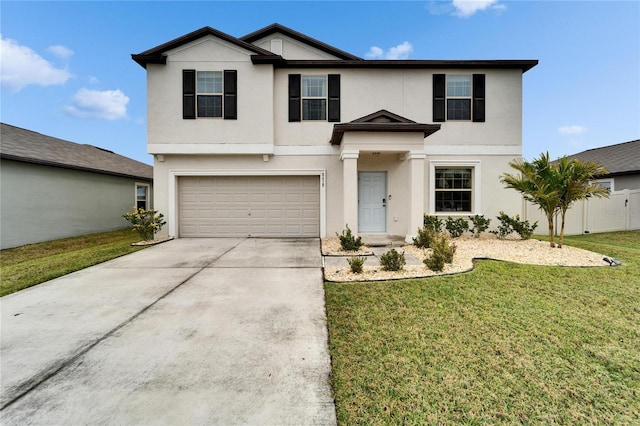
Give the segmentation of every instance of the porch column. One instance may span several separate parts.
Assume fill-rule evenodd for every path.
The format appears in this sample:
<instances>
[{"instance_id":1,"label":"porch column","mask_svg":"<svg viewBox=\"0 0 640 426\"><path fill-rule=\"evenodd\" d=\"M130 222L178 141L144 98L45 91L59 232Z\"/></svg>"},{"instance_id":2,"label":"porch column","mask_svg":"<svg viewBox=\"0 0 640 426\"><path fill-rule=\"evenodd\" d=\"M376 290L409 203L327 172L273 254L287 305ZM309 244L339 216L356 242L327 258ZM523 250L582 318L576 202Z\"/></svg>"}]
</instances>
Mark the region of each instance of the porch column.
<instances>
[{"instance_id":1,"label":"porch column","mask_svg":"<svg viewBox=\"0 0 640 426\"><path fill-rule=\"evenodd\" d=\"M358 171L357 167L359 155L359 151L345 151L341 153L341 159L343 162L343 218L342 229L346 228L346 224L356 235L358 231Z\"/></svg>"},{"instance_id":2,"label":"porch column","mask_svg":"<svg viewBox=\"0 0 640 426\"><path fill-rule=\"evenodd\" d=\"M410 244L417 235L417 230L423 226L423 217L425 210L424 202L425 180L425 164L426 154L423 152L409 152L404 158L409 162L410 174L410 183L409 187L410 191L409 218L409 227L405 241Z\"/></svg>"}]
</instances>

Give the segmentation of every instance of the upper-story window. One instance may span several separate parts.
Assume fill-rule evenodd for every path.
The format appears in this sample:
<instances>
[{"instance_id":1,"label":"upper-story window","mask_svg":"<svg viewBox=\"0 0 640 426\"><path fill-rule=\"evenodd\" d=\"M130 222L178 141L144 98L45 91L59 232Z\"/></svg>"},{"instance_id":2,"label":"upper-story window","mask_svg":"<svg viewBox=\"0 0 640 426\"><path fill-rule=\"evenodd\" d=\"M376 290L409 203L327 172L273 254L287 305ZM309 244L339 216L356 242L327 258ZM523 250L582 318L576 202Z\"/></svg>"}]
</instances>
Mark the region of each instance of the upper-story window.
<instances>
[{"instance_id":1,"label":"upper-story window","mask_svg":"<svg viewBox=\"0 0 640 426\"><path fill-rule=\"evenodd\" d=\"M312 121L319 121L340 122L340 74L318 75L289 74L289 122Z\"/></svg>"},{"instance_id":2,"label":"upper-story window","mask_svg":"<svg viewBox=\"0 0 640 426\"><path fill-rule=\"evenodd\" d=\"M197 71L197 117L222 117L223 105L223 89L222 91L223 76L221 71Z\"/></svg>"},{"instance_id":3,"label":"upper-story window","mask_svg":"<svg viewBox=\"0 0 640 426\"><path fill-rule=\"evenodd\" d=\"M461 76L453 75L455 76L447 76L447 89L446 93L447 97L447 120L471 120L471 75Z\"/></svg>"},{"instance_id":4,"label":"upper-story window","mask_svg":"<svg viewBox=\"0 0 640 426\"><path fill-rule=\"evenodd\" d=\"M302 76L302 120L326 120L327 104L327 76Z\"/></svg>"},{"instance_id":5,"label":"upper-story window","mask_svg":"<svg viewBox=\"0 0 640 426\"><path fill-rule=\"evenodd\" d=\"M209 71L183 70L183 119L192 119L208 117L221 117L225 119L237 119L237 70Z\"/></svg>"},{"instance_id":6,"label":"upper-story window","mask_svg":"<svg viewBox=\"0 0 640 426\"><path fill-rule=\"evenodd\" d=\"M433 74L433 122L455 121L453 120L462 121L485 122L485 74L460 75Z\"/></svg>"}]
</instances>

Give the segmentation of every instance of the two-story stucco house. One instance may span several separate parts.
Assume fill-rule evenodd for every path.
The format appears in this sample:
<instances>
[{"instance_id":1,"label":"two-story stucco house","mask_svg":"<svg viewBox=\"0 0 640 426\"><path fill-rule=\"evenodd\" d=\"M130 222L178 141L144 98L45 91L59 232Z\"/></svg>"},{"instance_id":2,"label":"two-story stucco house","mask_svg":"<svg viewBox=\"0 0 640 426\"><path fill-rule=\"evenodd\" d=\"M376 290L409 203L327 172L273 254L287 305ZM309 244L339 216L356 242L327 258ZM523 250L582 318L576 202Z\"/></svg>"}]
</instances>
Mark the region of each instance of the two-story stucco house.
<instances>
[{"instance_id":1,"label":"two-story stucco house","mask_svg":"<svg viewBox=\"0 0 640 426\"><path fill-rule=\"evenodd\" d=\"M509 169L508 162L522 155L522 75L537 64L537 60L365 60L276 23L240 38L206 27L131 57L147 70L148 122L148 152L154 155L154 207L165 214L168 224L164 231L175 237L277 236L288 237L325 237L341 231L347 226L360 234L377 233L413 237L422 223L423 213L446 216L484 215L492 218L500 212L521 213L523 204L517 192L503 189L498 177Z\"/></svg>"}]
</instances>

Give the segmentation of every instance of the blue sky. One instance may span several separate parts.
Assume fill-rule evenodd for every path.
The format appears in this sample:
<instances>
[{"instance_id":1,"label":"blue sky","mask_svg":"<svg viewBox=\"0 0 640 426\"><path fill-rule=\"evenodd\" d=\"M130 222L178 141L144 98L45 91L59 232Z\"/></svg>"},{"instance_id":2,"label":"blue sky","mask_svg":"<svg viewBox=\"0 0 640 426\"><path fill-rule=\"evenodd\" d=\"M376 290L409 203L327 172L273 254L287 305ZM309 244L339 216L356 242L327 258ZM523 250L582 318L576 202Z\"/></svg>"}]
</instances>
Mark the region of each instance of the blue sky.
<instances>
[{"instance_id":1,"label":"blue sky","mask_svg":"<svg viewBox=\"0 0 640 426\"><path fill-rule=\"evenodd\" d=\"M538 59L541 63L524 75L523 154L529 160L548 150L552 158L640 138L640 1L459 1L392 1L259 2L79 1L0 1L1 63L2 84L0 118L2 122L74 142L90 144L151 164L153 159L146 152L146 71L129 58L132 53L139 53L204 26L210 26L239 38L275 21L360 57L424 59Z\"/></svg>"}]
</instances>

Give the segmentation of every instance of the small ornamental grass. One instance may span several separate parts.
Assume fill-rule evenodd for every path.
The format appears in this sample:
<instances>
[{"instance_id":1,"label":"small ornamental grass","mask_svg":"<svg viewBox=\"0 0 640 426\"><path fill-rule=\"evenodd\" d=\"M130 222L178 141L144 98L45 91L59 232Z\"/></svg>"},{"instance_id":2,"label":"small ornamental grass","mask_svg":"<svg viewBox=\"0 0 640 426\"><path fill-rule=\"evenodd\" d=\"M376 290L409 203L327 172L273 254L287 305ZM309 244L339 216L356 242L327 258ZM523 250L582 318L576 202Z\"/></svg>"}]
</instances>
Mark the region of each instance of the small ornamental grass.
<instances>
[{"instance_id":1,"label":"small ornamental grass","mask_svg":"<svg viewBox=\"0 0 640 426\"><path fill-rule=\"evenodd\" d=\"M406 263L405 254L399 252L393 248L392 248L380 257L380 264L383 270L388 271L401 271Z\"/></svg>"},{"instance_id":2,"label":"small ornamental grass","mask_svg":"<svg viewBox=\"0 0 640 426\"><path fill-rule=\"evenodd\" d=\"M350 266L351 272L355 274L357 274L362 273L363 269L363 265L366 260L366 257L362 256L355 256L353 257L347 258L347 261Z\"/></svg>"},{"instance_id":3,"label":"small ornamental grass","mask_svg":"<svg viewBox=\"0 0 640 426\"><path fill-rule=\"evenodd\" d=\"M448 236L444 233L440 233L435 238L432 245L432 254L423 260L423 263L431 270L435 272L441 272L444 268L445 264L453 262L453 258L457 247L455 244L450 244Z\"/></svg>"},{"instance_id":4,"label":"small ornamental grass","mask_svg":"<svg viewBox=\"0 0 640 426\"><path fill-rule=\"evenodd\" d=\"M163 215L155 210L147 210L134 206L132 212L123 213L122 217L128 221L133 225L133 230L137 232L144 241L152 241L156 232L159 232L166 223Z\"/></svg>"},{"instance_id":5,"label":"small ornamental grass","mask_svg":"<svg viewBox=\"0 0 640 426\"><path fill-rule=\"evenodd\" d=\"M342 250L347 251L358 251L363 244L361 238L354 236L351 230L347 224L345 231L344 229L342 235L335 233L339 238Z\"/></svg>"}]
</instances>

